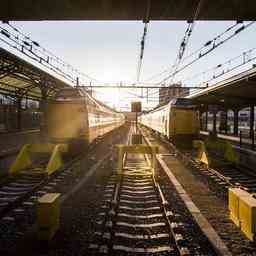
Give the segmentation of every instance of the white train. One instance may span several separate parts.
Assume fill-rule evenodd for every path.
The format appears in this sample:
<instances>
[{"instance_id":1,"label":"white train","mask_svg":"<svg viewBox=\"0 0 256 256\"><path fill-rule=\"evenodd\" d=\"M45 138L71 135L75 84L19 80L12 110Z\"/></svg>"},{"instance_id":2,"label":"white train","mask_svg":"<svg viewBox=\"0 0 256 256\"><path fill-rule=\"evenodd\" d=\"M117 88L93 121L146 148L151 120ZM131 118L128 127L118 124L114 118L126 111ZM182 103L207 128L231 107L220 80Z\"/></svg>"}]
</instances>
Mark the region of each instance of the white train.
<instances>
[{"instance_id":1,"label":"white train","mask_svg":"<svg viewBox=\"0 0 256 256\"><path fill-rule=\"evenodd\" d=\"M178 98L171 101L167 104L163 106L157 108L147 113L143 114L139 117L139 123L165 136L170 140L175 141L176 143L180 142L184 143L185 142L191 143L193 139L198 138L200 128L199 115L195 105L193 105L191 100L186 98Z\"/></svg>"}]
</instances>

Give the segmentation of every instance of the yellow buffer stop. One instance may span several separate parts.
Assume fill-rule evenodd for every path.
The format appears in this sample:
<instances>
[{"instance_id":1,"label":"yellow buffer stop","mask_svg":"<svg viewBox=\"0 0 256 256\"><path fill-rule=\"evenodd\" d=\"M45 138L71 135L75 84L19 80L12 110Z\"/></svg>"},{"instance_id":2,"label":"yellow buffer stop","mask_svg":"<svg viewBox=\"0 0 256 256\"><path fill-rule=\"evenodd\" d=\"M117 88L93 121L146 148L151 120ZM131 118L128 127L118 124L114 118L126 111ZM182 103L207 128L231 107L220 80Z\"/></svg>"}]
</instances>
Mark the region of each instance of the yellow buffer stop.
<instances>
[{"instance_id":1,"label":"yellow buffer stop","mask_svg":"<svg viewBox=\"0 0 256 256\"><path fill-rule=\"evenodd\" d=\"M239 227L240 227L239 209L239 206L240 198L247 197L248 197L248 193L245 191L239 188L230 188L228 192L228 205L230 213L230 217L233 222Z\"/></svg>"},{"instance_id":2,"label":"yellow buffer stop","mask_svg":"<svg viewBox=\"0 0 256 256\"><path fill-rule=\"evenodd\" d=\"M250 195L250 196L241 198L243 199L239 201L239 212L241 227L241 229L246 236L251 240L254 240L254 236L256 229L256 199L254 198Z\"/></svg>"}]
</instances>

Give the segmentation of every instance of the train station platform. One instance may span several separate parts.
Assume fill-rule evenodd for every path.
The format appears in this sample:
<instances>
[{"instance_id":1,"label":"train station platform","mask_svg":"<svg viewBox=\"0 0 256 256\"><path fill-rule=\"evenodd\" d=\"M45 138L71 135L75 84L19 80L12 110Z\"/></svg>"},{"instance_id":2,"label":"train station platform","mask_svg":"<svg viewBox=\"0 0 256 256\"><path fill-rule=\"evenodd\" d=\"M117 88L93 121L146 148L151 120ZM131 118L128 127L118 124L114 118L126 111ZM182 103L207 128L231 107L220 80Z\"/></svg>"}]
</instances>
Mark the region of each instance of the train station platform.
<instances>
[{"instance_id":1,"label":"train station platform","mask_svg":"<svg viewBox=\"0 0 256 256\"><path fill-rule=\"evenodd\" d=\"M228 134L222 134L218 133L217 136L219 139L226 140L232 143L233 144L238 145L242 148L244 148L251 149L252 145L252 140L249 138L242 137L241 146L240 143L240 138L241 137ZM209 136L209 132L207 131L200 131L200 135L203 136Z\"/></svg>"},{"instance_id":2,"label":"train station platform","mask_svg":"<svg viewBox=\"0 0 256 256\"><path fill-rule=\"evenodd\" d=\"M237 136L222 134L217 135L219 138L228 140L236 144L240 142L239 133L242 129L241 128L242 122L246 122L250 136L247 137L243 130L242 135L242 144L244 144L246 148L253 143L248 137L253 137L255 128L255 106L256 100L255 95L256 68L253 64L252 68L211 85L205 89L191 94L187 97L192 100L198 107L200 115L201 129L211 126L213 131L217 132L217 123L227 132L230 125L233 127L233 131ZM241 111L245 110L248 111L248 115L243 119ZM232 117L227 115L229 111L233 112ZM232 126L230 123L232 118ZM228 120L230 121L228 125Z\"/></svg>"},{"instance_id":3,"label":"train station platform","mask_svg":"<svg viewBox=\"0 0 256 256\"><path fill-rule=\"evenodd\" d=\"M0 133L0 169L2 170L0 176L5 175L11 164L14 160L19 151L24 144L33 143L37 142L38 143L43 142L43 138L40 133L40 129L33 129L29 130L25 130L17 132L4 132Z\"/></svg>"},{"instance_id":4,"label":"train station platform","mask_svg":"<svg viewBox=\"0 0 256 256\"><path fill-rule=\"evenodd\" d=\"M239 160L239 165L247 168L252 170L252 166L255 166L256 162L256 155L255 146L253 151L252 146L252 140L248 138L242 138L242 144L240 144L240 138L236 136L220 134L217 134L217 138L221 140L228 141L233 145L233 148L236 153ZM205 131L200 131L200 135L205 138L205 137L209 136L209 132Z\"/></svg>"},{"instance_id":5,"label":"train station platform","mask_svg":"<svg viewBox=\"0 0 256 256\"><path fill-rule=\"evenodd\" d=\"M9 154L12 154L16 152L20 149L20 147L27 143L37 142L41 140L40 131L39 129L30 129L32 130L27 130L16 132L6 132L0 133L0 158L5 156Z\"/></svg>"}]
</instances>

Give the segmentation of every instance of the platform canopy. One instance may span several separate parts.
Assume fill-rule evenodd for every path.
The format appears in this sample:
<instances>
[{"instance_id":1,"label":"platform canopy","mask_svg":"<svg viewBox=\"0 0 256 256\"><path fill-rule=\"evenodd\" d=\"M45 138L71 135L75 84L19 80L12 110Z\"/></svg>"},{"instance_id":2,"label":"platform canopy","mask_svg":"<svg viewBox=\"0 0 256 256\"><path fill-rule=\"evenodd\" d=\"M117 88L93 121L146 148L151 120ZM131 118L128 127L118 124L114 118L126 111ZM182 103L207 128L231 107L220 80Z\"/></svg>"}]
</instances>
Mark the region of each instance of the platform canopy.
<instances>
[{"instance_id":1,"label":"platform canopy","mask_svg":"<svg viewBox=\"0 0 256 256\"><path fill-rule=\"evenodd\" d=\"M45 0L41 1L31 0L7 0L1 2L0 15L1 20L142 20L146 18L149 9L149 20L191 20L198 6L199 0L111 0ZM200 20L255 20L256 16L256 0L201 0L202 5L197 19Z\"/></svg>"},{"instance_id":2,"label":"platform canopy","mask_svg":"<svg viewBox=\"0 0 256 256\"><path fill-rule=\"evenodd\" d=\"M60 89L69 86L69 85L58 79L46 72L24 60L11 53L7 51L0 47L0 94L8 96L17 97L25 97L31 99L40 100L42 97L46 99L51 97Z\"/></svg>"},{"instance_id":3,"label":"platform canopy","mask_svg":"<svg viewBox=\"0 0 256 256\"><path fill-rule=\"evenodd\" d=\"M247 107L251 105L256 105L256 67L255 67L248 70L237 75L235 75L208 88L195 93L187 97L192 98L194 102L198 104L211 105L223 105L227 107Z\"/></svg>"}]
</instances>

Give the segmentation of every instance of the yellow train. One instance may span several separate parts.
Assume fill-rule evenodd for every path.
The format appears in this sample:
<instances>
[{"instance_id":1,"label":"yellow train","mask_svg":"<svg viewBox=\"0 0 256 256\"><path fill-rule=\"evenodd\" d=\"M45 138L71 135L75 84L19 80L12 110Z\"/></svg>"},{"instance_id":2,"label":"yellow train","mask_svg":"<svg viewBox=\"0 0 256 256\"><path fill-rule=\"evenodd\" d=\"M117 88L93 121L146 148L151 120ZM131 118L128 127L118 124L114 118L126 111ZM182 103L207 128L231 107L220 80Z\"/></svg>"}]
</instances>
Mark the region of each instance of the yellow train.
<instances>
[{"instance_id":1,"label":"yellow train","mask_svg":"<svg viewBox=\"0 0 256 256\"><path fill-rule=\"evenodd\" d=\"M177 144L187 144L191 145L192 140L198 137L200 125L199 120L199 114L195 107L192 103L190 99L182 98L178 98L171 101L167 104L142 115L139 118L139 123L163 135L169 139Z\"/></svg>"},{"instance_id":2,"label":"yellow train","mask_svg":"<svg viewBox=\"0 0 256 256\"><path fill-rule=\"evenodd\" d=\"M13 174L26 169L42 172L50 175L64 165L65 161L64 155L72 156L80 153L86 150L89 144L90 144L107 133L123 125L125 121L124 115L108 107L96 100L81 88L76 88L68 87L57 92L54 99L48 102L43 125L45 128L47 135L47 143L43 143L25 144L21 149L17 157L11 166L9 172ZM49 156L46 167L41 168L37 167L38 156L41 160L40 156L44 157Z\"/></svg>"},{"instance_id":3,"label":"yellow train","mask_svg":"<svg viewBox=\"0 0 256 256\"><path fill-rule=\"evenodd\" d=\"M100 137L116 128L120 127L125 121L124 115L108 107L96 100L81 88L65 88L57 93L54 100L49 103L47 108L46 115L47 132L49 141L52 143L67 143L72 151L80 150Z\"/></svg>"}]
</instances>

